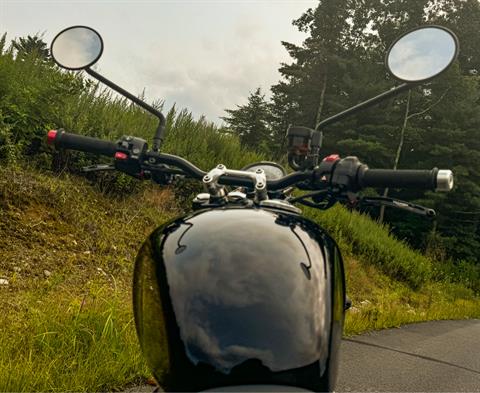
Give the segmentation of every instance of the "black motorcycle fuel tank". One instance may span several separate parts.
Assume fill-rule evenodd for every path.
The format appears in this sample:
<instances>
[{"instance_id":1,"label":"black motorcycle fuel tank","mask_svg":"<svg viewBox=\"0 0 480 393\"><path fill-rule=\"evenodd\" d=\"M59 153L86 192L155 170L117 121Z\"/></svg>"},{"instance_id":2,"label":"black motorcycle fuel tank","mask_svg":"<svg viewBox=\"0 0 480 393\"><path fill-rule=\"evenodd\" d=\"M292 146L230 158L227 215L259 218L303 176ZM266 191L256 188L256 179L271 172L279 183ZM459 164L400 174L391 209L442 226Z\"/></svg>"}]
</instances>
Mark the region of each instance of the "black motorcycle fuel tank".
<instances>
[{"instance_id":1,"label":"black motorcycle fuel tank","mask_svg":"<svg viewBox=\"0 0 480 393\"><path fill-rule=\"evenodd\" d=\"M167 390L192 391L230 385L263 384L291 385L313 390L332 389L336 372L330 364L337 353L343 322L343 310L345 298L343 269L340 255L335 244L318 225L297 215L280 211L252 208L219 208L214 210L200 211L168 223L154 231L142 248L137 258L134 277L134 309L136 326L142 350L156 378L162 382Z\"/></svg>"}]
</instances>

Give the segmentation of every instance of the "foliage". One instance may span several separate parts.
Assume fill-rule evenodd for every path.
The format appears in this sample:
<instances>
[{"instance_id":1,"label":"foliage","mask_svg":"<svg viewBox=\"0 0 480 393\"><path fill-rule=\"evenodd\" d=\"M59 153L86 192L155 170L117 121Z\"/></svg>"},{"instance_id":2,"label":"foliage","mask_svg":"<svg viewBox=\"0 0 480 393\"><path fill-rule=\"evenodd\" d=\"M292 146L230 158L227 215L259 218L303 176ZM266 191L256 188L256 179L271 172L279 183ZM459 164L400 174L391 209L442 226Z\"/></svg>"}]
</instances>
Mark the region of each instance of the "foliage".
<instances>
[{"instance_id":1,"label":"foliage","mask_svg":"<svg viewBox=\"0 0 480 393\"><path fill-rule=\"evenodd\" d=\"M48 50L47 45L42 39L42 37L36 36L32 36L28 35L27 37L21 37L16 41L12 41L12 47L16 52L18 57L23 58L32 56L36 58L40 61L47 61L50 57L49 48Z\"/></svg>"},{"instance_id":2,"label":"foliage","mask_svg":"<svg viewBox=\"0 0 480 393\"><path fill-rule=\"evenodd\" d=\"M20 162L27 159L44 168L53 165L55 169L79 172L81 167L99 162L99 157L82 153L71 152L56 153L53 162L45 140L46 130L62 128L70 132L111 140L115 140L124 135L134 135L150 141L156 128L156 119L125 99L120 98L85 77L80 73L62 71L51 62L38 61L37 51L16 48L30 47L32 41L38 43L38 39L31 37L25 40L19 40L6 49L4 43L0 55L0 161ZM242 150L237 136L224 133L216 126L203 118L195 120L187 110L178 111L172 107L167 116L167 136L162 151L179 155L190 160L202 169L207 170L221 163L233 168L240 168L248 163L260 159L255 153L246 153ZM38 44L41 48L45 44Z\"/></svg>"},{"instance_id":3,"label":"foliage","mask_svg":"<svg viewBox=\"0 0 480 393\"><path fill-rule=\"evenodd\" d=\"M343 207L337 206L324 212L309 208L306 215L319 223L328 230L331 235L339 244L342 251L345 255L353 255L363 263L377 266L387 275L395 280L404 282L416 289L432 278L432 264L429 259L413 251L405 244L397 240L387 232L387 228L377 224L366 216L353 212L349 212Z\"/></svg>"},{"instance_id":4,"label":"foliage","mask_svg":"<svg viewBox=\"0 0 480 393\"><path fill-rule=\"evenodd\" d=\"M345 335L359 334L366 330L398 327L404 324L430 320L476 318L480 315L480 308L478 300L473 294L473 290L459 283L446 281L435 281L426 283L420 288L414 291L408 286L391 278L378 269L374 265L361 263L356 257L346 256L347 289L354 306L347 312L345 324Z\"/></svg>"},{"instance_id":5,"label":"foliage","mask_svg":"<svg viewBox=\"0 0 480 393\"><path fill-rule=\"evenodd\" d=\"M227 124L230 131L238 135L243 146L248 149L254 151L258 151L269 152L269 147L268 143L271 133L269 125L270 116L270 109L259 87L248 98L248 104L239 106L234 110L225 110L230 116L222 118Z\"/></svg>"},{"instance_id":6,"label":"foliage","mask_svg":"<svg viewBox=\"0 0 480 393\"><path fill-rule=\"evenodd\" d=\"M141 355L134 329L129 304L126 298L127 288L123 287L113 291L104 283L92 282L82 295L73 295L67 290L56 290L42 296L42 300L38 301L40 294L33 291L25 296L15 296L15 303L19 310L15 314L9 309L5 310L9 315L3 319L0 335L3 344L0 350L0 390L5 391L112 391L133 383L144 385L148 372Z\"/></svg>"}]
</instances>

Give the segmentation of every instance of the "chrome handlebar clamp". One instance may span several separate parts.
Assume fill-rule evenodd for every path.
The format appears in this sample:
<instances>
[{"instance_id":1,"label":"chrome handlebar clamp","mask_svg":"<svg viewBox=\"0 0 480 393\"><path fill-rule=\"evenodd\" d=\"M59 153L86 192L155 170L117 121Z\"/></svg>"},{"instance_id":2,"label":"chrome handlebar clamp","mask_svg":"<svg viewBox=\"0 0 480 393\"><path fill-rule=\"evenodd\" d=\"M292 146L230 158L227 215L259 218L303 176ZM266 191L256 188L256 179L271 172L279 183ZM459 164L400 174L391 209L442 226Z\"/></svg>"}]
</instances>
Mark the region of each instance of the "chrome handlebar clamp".
<instances>
[{"instance_id":1,"label":"chrome handlebar clamp","mask_svg":"<svg viewBox=\"0 0 480 393\"><path fill-rule=\"evenodd\" d=\"M221 198L225 196L225 192L224 187L218 184L218 179L226 173L226 168L224 165L220 164L205 175L202 180L205 187L208 192L212 197L216 197Z\"/></svg>"},{"instance_id":2,"label":"chrome handlebar clamp","mask_svg":"<svg viewBox=\"0 0 480 393\"><path fill-rule=\"evenodd\" d=\"M209 194L213 197L225 197L225 190L223 186L218 183L219 178L223 176L231 176L251 179L254 186L255 196L255 202L259 203L261 201L268 199L267 187L267 179L264 170L260 168L253 172L248 171L232 170L227 169L224 165L220 164L209 172L203 177L203 183Z\"/></svg>"}]
</instances>

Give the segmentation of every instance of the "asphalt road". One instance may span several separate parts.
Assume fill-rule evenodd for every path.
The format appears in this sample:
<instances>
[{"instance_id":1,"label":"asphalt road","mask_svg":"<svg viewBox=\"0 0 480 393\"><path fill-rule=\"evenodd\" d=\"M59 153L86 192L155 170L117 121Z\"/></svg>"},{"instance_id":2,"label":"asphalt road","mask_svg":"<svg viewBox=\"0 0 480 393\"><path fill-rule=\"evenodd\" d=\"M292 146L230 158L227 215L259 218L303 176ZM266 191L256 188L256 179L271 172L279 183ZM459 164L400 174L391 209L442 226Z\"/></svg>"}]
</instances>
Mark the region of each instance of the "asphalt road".
<instances>
[{"instance_id":1,"label":"asphalt road","mask_svg":"<svg viewBox=\"0 0 480 393\"><path fill-rule=\"evenodd\" d=\"M480 319L460 321L440 321L407 325L401 328L378 331L344 340L342 344L340 369L336 392L360 391L365 392L379 391L384 392L480 392Z\"/></svg>"}]
</instances>

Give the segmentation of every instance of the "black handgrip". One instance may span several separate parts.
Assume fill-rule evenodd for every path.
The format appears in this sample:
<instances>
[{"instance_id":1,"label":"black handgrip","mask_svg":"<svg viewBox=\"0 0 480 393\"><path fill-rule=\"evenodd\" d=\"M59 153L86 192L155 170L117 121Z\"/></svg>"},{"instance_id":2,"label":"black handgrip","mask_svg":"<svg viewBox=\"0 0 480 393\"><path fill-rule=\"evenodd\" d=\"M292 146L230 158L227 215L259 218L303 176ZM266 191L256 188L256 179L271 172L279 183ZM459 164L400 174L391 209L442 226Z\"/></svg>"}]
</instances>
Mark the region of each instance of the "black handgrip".
<instances>
[{"instance_id":1,"label":"black handgrip","mask_svg":"<svg viewBox=\"0 0 480 393\"><path fill-rule=\"evenodd\" d=\"M117 143L110 141L106 141L101 139L69 133L62 130L53 130L48 132L48 142L55 145L56 148L60 148L76 150L112 157L114 157L117 150Z\"/></svg>"},{"instance_id":2,"label":"black handgrip","mask_svg":"<svg viewBox=\"0 0 480 393\"><path fill-rule=\"evenodd\" d=\"M410 188L431 190L435 190L437 187L437 175L439 171L437 167L431 170L397 170L361 168L358 174L358 183L361 188L367 187L382 188L390 187L393 188Z\"/></svg>"}]
</instances>

